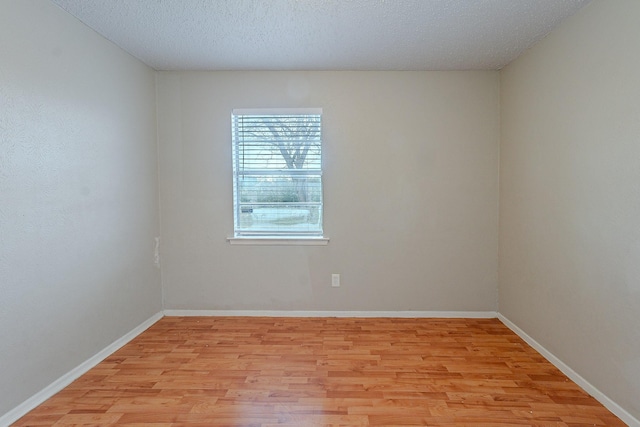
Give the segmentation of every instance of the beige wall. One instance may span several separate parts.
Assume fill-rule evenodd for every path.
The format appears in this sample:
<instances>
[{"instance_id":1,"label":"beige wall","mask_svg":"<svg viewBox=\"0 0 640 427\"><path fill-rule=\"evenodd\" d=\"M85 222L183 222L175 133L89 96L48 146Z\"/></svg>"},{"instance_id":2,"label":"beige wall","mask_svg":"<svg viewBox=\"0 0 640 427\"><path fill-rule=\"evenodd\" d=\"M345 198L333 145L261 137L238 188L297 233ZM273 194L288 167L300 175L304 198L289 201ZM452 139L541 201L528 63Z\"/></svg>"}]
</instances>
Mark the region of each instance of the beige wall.
<instances>
[{"instance_id":1,"label":"beige wall","mask_svg":"<svg viewBox=\"0 0 640 427\"><path fill-rule=\"evenodd\" d=\"M7 412L162 309L159 272L153 265L153 247L158 225L155 101L155 72L118 49L49 2L36 0L0 0L0 417Z\"/></svg>"},{"instance_id":2,"label":"beige wall","mask_svg":"<svg viewBox=\"0 0 640 427\"><path fill-rule=\"evenodd\" d=\"M413 310L494 311L497 303L497 241L499 114L498 72L159 72L158 87L164 299L166 309L336 310ZM324 155L325 234L332 239L327 247L283 247L231 246L225 239L233 233L230 110L245 107L323 107ZM330 288L330 273L342 274L342 287Z\"/></svg>"},{"instance_id":3,"label":"beige wall","mask_svg":"<svg viewBox=\"0 0 640 427\"><path fill-rule=\"evenodd\" d=\"M640 164L640 5L637 0L594 1L502 72L502 106L500 236L500 311L596 387L636 417L640 418Z\"/></svg>"}]
</instances>

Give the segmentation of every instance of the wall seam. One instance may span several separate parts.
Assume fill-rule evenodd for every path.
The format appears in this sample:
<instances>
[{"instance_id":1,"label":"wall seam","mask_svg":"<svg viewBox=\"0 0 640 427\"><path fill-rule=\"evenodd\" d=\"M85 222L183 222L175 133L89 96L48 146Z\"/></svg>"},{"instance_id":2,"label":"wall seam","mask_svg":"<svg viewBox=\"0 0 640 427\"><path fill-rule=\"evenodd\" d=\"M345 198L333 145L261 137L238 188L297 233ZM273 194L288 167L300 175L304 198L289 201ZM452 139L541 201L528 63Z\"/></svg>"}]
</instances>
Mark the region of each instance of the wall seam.
<instances>
[{"instance_id":1,"label":"wall seam","mask_svg":"<svg viewBox=\"0 0 640 427\"><path fill-rule=\"evenodd\" d=\"M159 71L154 70L155 100L156 144L156 154L157 190L158 232L159 241L158 248L159 257L158 260L159 278L160 284L161 312L165 310L165 293L162 254L162 249L163 245L162 238L163 232L162 209L161 173L160 146L159 108L159 96L158 83Z\"/></svg>"}]
</instances>

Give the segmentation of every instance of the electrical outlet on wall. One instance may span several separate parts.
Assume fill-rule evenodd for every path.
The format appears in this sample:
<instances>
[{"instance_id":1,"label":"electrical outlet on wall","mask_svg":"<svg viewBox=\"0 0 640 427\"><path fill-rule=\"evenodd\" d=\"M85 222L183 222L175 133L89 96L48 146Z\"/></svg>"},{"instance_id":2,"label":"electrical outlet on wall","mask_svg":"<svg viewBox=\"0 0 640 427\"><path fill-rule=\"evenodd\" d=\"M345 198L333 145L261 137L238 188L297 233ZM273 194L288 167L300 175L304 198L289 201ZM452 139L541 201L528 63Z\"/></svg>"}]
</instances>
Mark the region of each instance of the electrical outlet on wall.
<instances>
[{"instance_id":1,"label":"electrical outlet on wall","mask_svg":"<svg viewBox=\"0 0 640 427\"><path fill-rule=\"evenodd\" d=\"M340 287L340 274L332 274L331 279L331 286L334 287Z\"/></svg>"}]
</instances>

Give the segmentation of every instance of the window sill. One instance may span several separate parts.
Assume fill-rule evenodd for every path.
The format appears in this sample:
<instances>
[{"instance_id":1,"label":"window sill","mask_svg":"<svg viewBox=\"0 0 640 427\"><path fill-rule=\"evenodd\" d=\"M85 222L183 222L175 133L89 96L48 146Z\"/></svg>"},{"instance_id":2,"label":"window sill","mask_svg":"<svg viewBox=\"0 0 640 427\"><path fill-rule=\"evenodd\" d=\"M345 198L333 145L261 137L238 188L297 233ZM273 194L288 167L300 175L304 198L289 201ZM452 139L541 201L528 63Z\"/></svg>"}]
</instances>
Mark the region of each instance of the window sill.
<instances>
[{"instance_id":1,"label":"window sill","mask_svg":"<svg viewBox=\"0 0 640 427\"><path fill-rule=\"evenodd\" d=\"M226 240L232 245L253 245L276 246L324 246L329 244L329 238L325 237L298 237L300 238L292 237L230 237Z\"/></svg>"}]
</instances>

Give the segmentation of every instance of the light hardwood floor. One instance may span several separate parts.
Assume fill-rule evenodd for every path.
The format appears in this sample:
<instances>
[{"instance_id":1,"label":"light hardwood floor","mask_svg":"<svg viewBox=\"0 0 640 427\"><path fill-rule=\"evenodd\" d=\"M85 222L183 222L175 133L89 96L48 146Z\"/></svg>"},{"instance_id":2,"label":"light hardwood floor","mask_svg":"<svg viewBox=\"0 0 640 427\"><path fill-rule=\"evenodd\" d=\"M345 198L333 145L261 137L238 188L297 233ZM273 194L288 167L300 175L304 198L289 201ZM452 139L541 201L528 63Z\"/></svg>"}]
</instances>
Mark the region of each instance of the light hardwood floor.
<instances>
[{"instance_id":1,"label":"light hardwood floor","mask_svg":"<svg viewBox=\"0 0 640 427\"><path fill-rule=\"evenodd\" d=\"M89 425L204 426L463 426L620 426L625 425L496 319L406 319L165 317L135 339L53 397L18 421L14 426Z\"/></svg>"}]
</instances>

